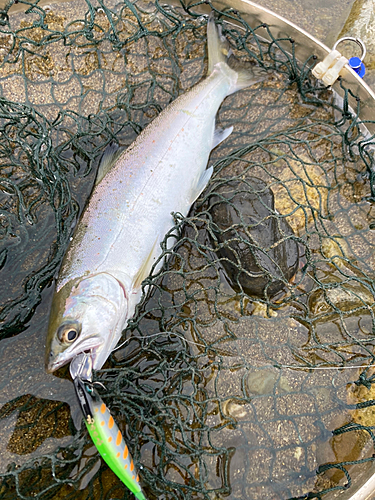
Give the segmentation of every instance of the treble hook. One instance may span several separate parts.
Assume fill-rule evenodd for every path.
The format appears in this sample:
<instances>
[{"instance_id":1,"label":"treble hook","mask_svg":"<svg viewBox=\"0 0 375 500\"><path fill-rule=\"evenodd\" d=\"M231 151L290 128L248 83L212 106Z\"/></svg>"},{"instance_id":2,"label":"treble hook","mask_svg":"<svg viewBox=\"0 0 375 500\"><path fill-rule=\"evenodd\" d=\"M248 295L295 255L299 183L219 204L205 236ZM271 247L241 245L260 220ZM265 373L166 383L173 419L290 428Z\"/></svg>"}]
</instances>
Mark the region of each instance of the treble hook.
<instances>
[{"instance_id":1,"label":"treble hook","mask_svg":"<svg viewBox=\"0 0 375 500\"><path fill-rule=\"evenodd\" d=\"M122 434L112 416L108 408L95 389L95 384L104 387L100 382L92 382L92 360L90 355L83 353L72 360L70 367L70 372L72 376L79 404L83 414L86 426L92 440L100 454L105 461L112 470L135 496L137 500L146 500L140 484L140 479L135 469L135 465Z\"/></svg>"}]
</instances>

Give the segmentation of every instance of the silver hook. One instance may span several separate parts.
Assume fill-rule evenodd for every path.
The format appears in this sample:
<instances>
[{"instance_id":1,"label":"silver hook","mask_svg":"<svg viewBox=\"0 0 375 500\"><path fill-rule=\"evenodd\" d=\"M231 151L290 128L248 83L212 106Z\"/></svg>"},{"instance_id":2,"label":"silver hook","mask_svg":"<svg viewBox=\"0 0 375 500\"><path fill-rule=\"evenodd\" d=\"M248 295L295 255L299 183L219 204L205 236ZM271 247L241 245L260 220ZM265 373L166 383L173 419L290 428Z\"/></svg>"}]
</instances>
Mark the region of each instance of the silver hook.
<instances>
[{"instance_id":1,"label":"silver hook","mask_svg":"<svg viewBox=\"0 0 375 500\"><path fill-rule=\"evenodd\" d=\"M84 379L82 380L92 381L92 368L93 364L91 355L84 352L75 357L70 364L70 374L73 380L77 378Z\"/></svg>"},{"instance_id":2,"label":"silver hook","mask_svg":"<svg viewBox=\"0 0 375 500\"><path fill-rule=\"evenodd\" d=\"M354 42L361 47L362 51L362 56L361 54L360 60L363 61L366 55L366 48L364 43L360 38L347 36L340 39L335 43L332 50L336 50L337 47L341 42L346 41L350 41Z\"/></svg>"}]
</instances>

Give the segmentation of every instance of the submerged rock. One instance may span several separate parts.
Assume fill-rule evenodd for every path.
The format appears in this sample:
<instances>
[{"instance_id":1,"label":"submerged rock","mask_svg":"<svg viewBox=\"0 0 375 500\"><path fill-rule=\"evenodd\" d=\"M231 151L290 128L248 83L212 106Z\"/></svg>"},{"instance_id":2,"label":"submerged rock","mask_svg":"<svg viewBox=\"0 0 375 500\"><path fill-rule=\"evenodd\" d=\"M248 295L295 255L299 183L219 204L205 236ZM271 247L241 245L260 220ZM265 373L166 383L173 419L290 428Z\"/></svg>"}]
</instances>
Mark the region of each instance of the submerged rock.
<instances>
[{"instance_id":1,"label":"submerged rock","mask_svg":"<svg viewBox=\"0 0 375 500\"><path fill-rule=\"evenodd\" d=\"M276 390L280 393L286 393L292 390L285 376L280 376L280 371L275 368L267 368L263 369L251 369L246 381L246 387L249 393L249 394L262 395L272 394Z\"/></svg>"},{"instance_id":2,"label":"submerged rock","mask_svg":"<svg viewBox=\"0 0 375 500\"><path fill-rule=\"evenodd\" d=\"M219 186L209 197L209 211L212 217L214 234L218 241L213 241L215 250L222 259L222 264L232 287L237 290L242 288L248 295L270 298L279 292L296 273L299 261L298 243L293 239L294 233L287 221L276 213L274 209L274 194L263 180L255 177L249 177L246 181L238 179L229 181Z\"/></svg>"},{"instance_id":3,"label":"submerged rock","mask_svg":"<svg viewBox=\"0 0 375 500\"><path fill-rule=\"evenodd\" d=\"M369 312L374 304L374 297L371 291L367 288L365 284L355 280L349 281L347 278L344 282L337 277L332 275L329 280L322 281L323 287L316 290L310 295L308 304L311 315L315 321L321 321L325 322L338 316L343 313L361 314L365 311Z\"/></svg>"}]
</instances>

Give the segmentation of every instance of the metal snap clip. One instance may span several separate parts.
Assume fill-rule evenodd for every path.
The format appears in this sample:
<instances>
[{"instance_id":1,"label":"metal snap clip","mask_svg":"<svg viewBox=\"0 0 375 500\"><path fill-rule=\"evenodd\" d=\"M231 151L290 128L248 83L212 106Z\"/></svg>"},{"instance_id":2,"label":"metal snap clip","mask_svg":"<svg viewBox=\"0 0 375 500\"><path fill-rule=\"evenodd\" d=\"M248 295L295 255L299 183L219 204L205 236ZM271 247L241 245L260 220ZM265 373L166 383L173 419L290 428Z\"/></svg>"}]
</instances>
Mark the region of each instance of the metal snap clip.
<instances>
[{"instance_id":1,"label":"metal snap clip","mask_svg":"<svg viewBox=\"0 0 375 500\"><path fill-rule=\"evenodd\" d=\"M354 56L350 58L348 64L362 79L365 74L365 66L363 62L366 55L366 48L364 42L360 38L352 37L347 36L340 39L334 44L333 49L334 51L341 42L346 41L351 41L355 43L361 47L362 53L360 57Z\"/></svg>"}]
</instances>

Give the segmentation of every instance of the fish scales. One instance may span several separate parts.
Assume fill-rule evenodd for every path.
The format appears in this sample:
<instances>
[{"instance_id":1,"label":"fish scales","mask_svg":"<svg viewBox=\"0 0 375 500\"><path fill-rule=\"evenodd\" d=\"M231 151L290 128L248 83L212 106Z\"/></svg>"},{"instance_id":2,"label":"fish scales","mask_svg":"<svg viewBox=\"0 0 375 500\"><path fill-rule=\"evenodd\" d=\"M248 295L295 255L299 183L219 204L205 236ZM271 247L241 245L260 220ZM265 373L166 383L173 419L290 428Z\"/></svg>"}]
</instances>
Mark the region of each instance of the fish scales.
<instances>
[{"instance_id":1,"label":"fish scales","mask_svg":"<svg viewBox=\"0 0 375 500\"><path fill-rule=\"evenodd\" d=\"M61 289L68 281L87 272L101 272L109 269L134 276L150 252L150 248L144 243L148 240L153 247L156 237L160 243L171 226L171 212L179 212L186 215L196 196L195 188L202 173L202 165L206 166L212 145L216 113L229 88L228 80L215 73L209 77L210 81L206 81L194 89L196 93L195 100L188 99L189 95L183 95L162 112L140 135L131 149L124 152L114 167L99 184L93 194L88 208L84 213L81 223L89 229L82 236L81 243L70 248L58 281L57 290ZM124 242L127 246L127 255L123 254ZM160 253L160 247L155 249L155 254ZM197 144L197 136L203 137ZM204 94L199 88L203 86ZM208 101L207 94L212 97Z\"/></svg>"},{"instance_id":2,"label":"fish scales","mask_svg":"<svg viewBox=\"0 0 375 500\"><path fill-rule=\"evenodd\" d=\"M47 370L53 371L83 352L91 352L94 369L100 369L117 343L141 296L141 283L148 275L154 262L161 253L160 243L174 224L172 212L180 212L185 216L210 179L212 168L206 169L211 150L231 133L232 128L225 131L215 130L215 120L218 109L226 96L264 78L264 72L258 68L247 70L241 68L231 69L227 63L227 45L211 17L208 23L209 74L204 80L170 104L138 137L126 151L114 157L113 166L107 170L104 159L101 168L105 174L96 185L79 223L62 265L52 306L46 352Z\"/></svg>"}]
</instances>

